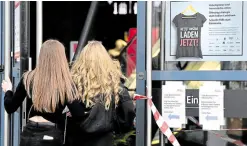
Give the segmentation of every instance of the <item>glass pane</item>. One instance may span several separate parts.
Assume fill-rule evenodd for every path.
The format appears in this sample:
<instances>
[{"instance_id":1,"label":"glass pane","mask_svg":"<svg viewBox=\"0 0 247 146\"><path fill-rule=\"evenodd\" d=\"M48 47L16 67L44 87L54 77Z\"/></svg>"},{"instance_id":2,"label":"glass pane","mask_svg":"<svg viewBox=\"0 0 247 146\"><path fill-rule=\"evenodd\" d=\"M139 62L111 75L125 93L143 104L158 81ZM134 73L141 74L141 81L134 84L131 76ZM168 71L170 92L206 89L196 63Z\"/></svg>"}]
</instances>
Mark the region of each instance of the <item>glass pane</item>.
<instances>
[{"instance_id":1,"label":"glass pane","mask_svg":"<svg viewBox=\"0 0 247 146\"><path fill-rule=\"evenodd\" d=\"M160 63L160 38L161 32L160 34L161 18L161 2L159 1L155 1L154 3L153 1L152 18L152 67L154 70L159 69Z\"/></svg>"},{"instance_id":2,"label":"glass pane","mask_svg":"<svg viewBox=\"0 0 247 146\"><path fill-rule=\"evenodd\" d=\"M158 32L157 34L153 33L153 50L157 50L153 52L153 69L159 70L161 65L160 58L160 44L163 40L165 44L165 51L163 52L165 56L165 62L164 67L168 70L179 70L183 69L188 70L246 70L247 66L244 48L246 48L246 44L244 40L245 32L244 24L246 21L243 16L247 14L244 10L247 6L243 4L247 3L245 2L208 2L183 2L171 1L165 3L165 17L162 23L161 14L161 7L154 7L153 18L153 29ZM161 34L161 25L165 25L164 37L160 42ZM188 41L188 46L180 46L182 45L186 45L186 41ZM224 13L228 13L225 18L223 17ZM199 41L199 43L193 43L193 41ZM200 10L200 6L204 6ZM184 44L180 43L184 40Z\"/></svg>"},{"instance_id":3,"label":"glass pane","mask_svg":"<svg viewBox=\"0 0 247 146\"><path fill-rule=\"evenodd\" d=\"M188 146L192 145L201 146L233 146L233 141L240 141L244 143L246 143L246 131L245 131L247 120L246 118L236 118L232 117L234 118L226 118L225 128L219 131L203 131L201 126L198 126L194 121L189 119L188 124L187 123L185 128L181 129L173 129L173 132L176 137L181 145L182 146ZM153 95L153 101L156 107L160 112L161 110L161 91L162 93L161 87L161 83L157 82L153 82L153 86L157 88L153 88L152 97ZM202 85L198 84L193 84L191 87L191 83L196 81L194 81L189 81L188 83L184 82L186 89L197 89ZM157 128L153 128L154 132L153 130L153 133L157 132L153 138L153 144L158 143L160 142L159 131ZM192 117L198 121L199 123L199 118L197 117ZM240 87L241 82L236 82ZM204 83L201 81L197 81L197 82ZM233 89L233 88L229 87L231 88L226 88L229 89ZM239 88L234 88L235 91L235 89L241 89ZM160 88L159 88L156 86L160 86ZM156 124L154 121L152 123Z\"/></svg>"},{"instance_id":4,"label":"glass pane","mask_svg":"<svg viewBox=\"0 0 247 146\"><path fill-rule=\"evenodd\" d=\"M162 8L161 3L159 2L153 2L153 16L152 49L152 53L153 61L152 59L153 70L161 70L161 60L160 62L161 53L163 53L165 57L164 62L164 70L173 71L186 70L190 71L203 70L247 70L247 57L244 59L240 57L232 55L230 52L235 53L239 51L239 42L244 47L245 42L237 37L243 35L245 29L243 24L246 20L242 16L247 14L247 13L242 10L246 8L245 2L210 2L170 2L166 2L166 8ZM197 144L201 146L203 145L212 146L229 146L236 145L228 141L239 140L245 143L247 134L245 130L223 130L215 132L211 131L202 132L195 129L200 129L191 122L190 122L183 131L177 133L180 144L186 146ZM177 51L181 47L177 47L177 39L182 39L178 36L184 34L184 31L177 34L178 28L173 20L178 15L182 15L180 19L175 21L181 22L188 21L185 23L190 23L188 20L201 18L202 21L205 21L201 27L196 33L201 33L200 39L201 43L202 56L201 59L194 59L188 58L172 59L168 57L172 52L175 56ZM226 118L226 129L239 129L247 128L247 118ZM214 12L219 13L224 11L229 8L229 16L231 15L231 24L227 22L219 22L225 24L226 29L221 26L212 23L213 19L220 16L213 15ZM240 89L247 89L247 82L226 81L221 83L225 85L227 89L231 89L235 90ZM184 83L188 89L197 89L205 83L205 81L184 81ZM158 95L153 92L153 100L157 100L155 104L160 107L161 94ZM153 90L161 90L161 82L155 81L153 84ZM188 35L193 33L196 28L188 26L182 28L187 30ZM219 52L209 57L212 59L208 59L208 55L205 50ZM164 38L161 38L161 26L165 24L165 34ZM165 41L165 52L160 52L161 41ZM162 9L165 9L166 16L164 22L162 22ZM203 20L203 16L198 16L197 18L192 14L197 14L200 13L208 20ZM157 131L154 141L159 139L159 132ZM207 8L207 12L204 12L202 6ZM222 54L224 52L233 57L227 57L227 55ZM166 42L171 42L176 43L167 45ZM236 33L230 34L233 28ZM214 45L208 45L211 41ZM210 16L205 13L212 13ZM167 51L170 49L176 52ZM219 137L220 134L225 139ZM201 12L192 12L196 10ZM218 57L214 57L214 55L219 55ZM217 81L213 81L209 83L214 83ZM208 31L208 35L204 33ZM218 37L212 36L214 35L218 35ZM215 39L212 42L211 38ZM223 4L225 7L221 8ZM187 131L192 129L194 131ZM216 133L219 134L217 138ZM235 16L232 16L233 12ZM184 18L186 17L192 17L190 18ZM234 22L239 22L238 24Z\"/></svg>"}]
</instances>

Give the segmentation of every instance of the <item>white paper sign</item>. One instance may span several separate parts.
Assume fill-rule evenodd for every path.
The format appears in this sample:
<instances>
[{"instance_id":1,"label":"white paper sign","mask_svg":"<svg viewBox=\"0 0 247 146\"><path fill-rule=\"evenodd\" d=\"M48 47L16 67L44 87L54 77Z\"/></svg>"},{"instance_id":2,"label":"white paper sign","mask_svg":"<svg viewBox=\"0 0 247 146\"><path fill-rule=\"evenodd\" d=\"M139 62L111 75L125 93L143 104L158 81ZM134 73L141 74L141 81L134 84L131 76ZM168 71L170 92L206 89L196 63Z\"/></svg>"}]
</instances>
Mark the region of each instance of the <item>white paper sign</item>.
<instances>
[{"instance_id":1,"label":"white paper sign","mask_svg":"<svg viewBox=\"0 0 247 146\"><path fill-rule=\"evenodd\" d=\"M167 123L169 127L175 128L179 128L184 127L181 125L188 123L185 121L187 121L185 113L185 87L186 86L177 84L176 86L168 85L163 85L162 88L162 115L164 119Z\"/></svg>"},{"instance_id":2,"label":"white paper sign","mask_svg":"<svg viewBox=\"0 0 247 146\"><path fill-rule=\"evenodd\" d=\"M224 86L202 86L199 91L199 121L202 126L203 124L203 129L206 130L220 130L220 129L224 122Z\"/></svg>"}]
</instances>

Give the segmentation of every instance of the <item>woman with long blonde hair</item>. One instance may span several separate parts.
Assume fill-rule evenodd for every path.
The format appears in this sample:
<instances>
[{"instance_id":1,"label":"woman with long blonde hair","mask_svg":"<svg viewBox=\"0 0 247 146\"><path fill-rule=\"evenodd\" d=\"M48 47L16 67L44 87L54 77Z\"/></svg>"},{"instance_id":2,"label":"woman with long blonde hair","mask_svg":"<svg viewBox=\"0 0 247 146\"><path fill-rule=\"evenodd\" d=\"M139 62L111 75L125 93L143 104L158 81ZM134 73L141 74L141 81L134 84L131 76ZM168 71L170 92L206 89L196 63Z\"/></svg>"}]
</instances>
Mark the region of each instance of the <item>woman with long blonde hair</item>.
<instances>
[{"instance_id":1,"label":"woman with long blonde hair","mask_svg":"<svg viewBox=\"0 0 247 146\"><path fill-rule=\"evenodd\" d=\"M118 92L120 88L120 79L122 75L121 71L119 70L117 66L110 57L104 47L100 42L96 41L91 41L85 46L78 59L74 63L71 70L72 72L72 77L74 81L78 88L79 93L83 103L84 101L87 107L91 107L94 103L93 99L96 95L100 94L104 94L105 105L106 109L109 108L110 103L112 99L111 98L112 94L116 95L115 96L115 103L117 103L119 99Z\"/></svg>"},{"instance_id":2,"label":"woman with long blonde hair","mask_svg":"<svg viewBox=\"0 0 247 146\"><path fill-rule=\"evenodd\" d=\"M130 97L126 88L122 85L120 80L123 76L120 69L114 62L109 55L104 47L101 42L97 41L90 41L83 49L81 53L74 63L71 70L73 80L77 86L80 97L83 103L85 103L86 107L88 110L89 114L84 120L80 126L82 133L79 132L73 135L73 145L81 146L113 146L113 140L112 133L114 130L114 124L115 120L114 115L115 109L117 114L121 112L122 121L125 126L125 130L131 127L135 115L133 102ZM89 123L86 122L91 119L94 119ZM91 129L90 127L95 127Z\"/></svg>"},{"instance_id":3,"label":"woman with long blonde hair","mask_svg":"<svg viewBox=\"0 0 247 146\"><path fill-rule=\"evenodd\" d=\"M7 81L3 81L2 86L3 91L5 92L4 103L6 111L10 114L14 112L19 108L26 97L28 101L32 103L31 107L28 114L28 122L21 135L20 146L61 146L63 143L63 134L62 130L64 127L64 119L62 115L62 112L66 105L70 110L71 114L75 117L82 117L83 115L80 111L84 109L79 99L78 100L79 95L70 73L67 61L63 44L56 40L48 40L43 43L41 48L38 62L35 69L31 71L26 72L21 79L17 87L15 92L13 94L12 88L12 84L9 79Z\"/></svg>"}]
</instances>

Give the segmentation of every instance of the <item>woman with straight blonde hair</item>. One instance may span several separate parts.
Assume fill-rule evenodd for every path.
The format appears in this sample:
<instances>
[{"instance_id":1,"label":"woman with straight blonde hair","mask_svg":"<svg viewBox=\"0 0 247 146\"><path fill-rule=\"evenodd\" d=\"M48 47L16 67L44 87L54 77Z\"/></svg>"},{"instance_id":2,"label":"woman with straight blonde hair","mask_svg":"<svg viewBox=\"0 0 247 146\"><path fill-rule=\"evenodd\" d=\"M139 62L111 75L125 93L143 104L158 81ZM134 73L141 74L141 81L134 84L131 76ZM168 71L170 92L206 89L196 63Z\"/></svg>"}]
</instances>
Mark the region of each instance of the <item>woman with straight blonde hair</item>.
<instances>
[{"instance_id":1,"label":"woman with straight blonde hair","mask_svg":"<svg viewBox=\"0 0 247 146\"><path fill-rule=\"evenodd\" d=\"M129 95L126 87L121 84L122 73L118 65L116 65L109 55L104 47L101 42L97 41L90 41L83 49L81 53L74 63L71 70L73 79L78 89L80 97L82 101L86 107L85 111L85 116L83 120L80 124L80 128L74 128L76 129L81 129L71 134L70 136L73 140L71 145L82 146L113 146L113 131L116 131L115 126L116 120L121 117L120 124L125 127L122 129L128 130L132 126L135 115L133 103Z\"/></svg>"},{"instance_id":2,"label":"woman with straight blonde hair","mask_svg":"<svg viewBox=\"0 0 247 146\"><path fill-rule=\"evenodd\" d=\"M76 118L83 116L81 110L83 110L80 100L78 99L79 95L70 73L67 61L63 44L56 40L48 40L43 43L41 48L38 62L35 69L31 71L26 72L21 79L16 89L15 93L13 93L12 88L12 84L9 79L2 82L2 88L5 93L4 104L6 111L10 114L14 112L19 108L27 95L27 99L32 105L28 114L28 122L21 135L20 146L59 146L63 145L63 138L64 118L62 115L62 113L66 105L70 110L71 114Z\"/></svg>"}]
</instances>

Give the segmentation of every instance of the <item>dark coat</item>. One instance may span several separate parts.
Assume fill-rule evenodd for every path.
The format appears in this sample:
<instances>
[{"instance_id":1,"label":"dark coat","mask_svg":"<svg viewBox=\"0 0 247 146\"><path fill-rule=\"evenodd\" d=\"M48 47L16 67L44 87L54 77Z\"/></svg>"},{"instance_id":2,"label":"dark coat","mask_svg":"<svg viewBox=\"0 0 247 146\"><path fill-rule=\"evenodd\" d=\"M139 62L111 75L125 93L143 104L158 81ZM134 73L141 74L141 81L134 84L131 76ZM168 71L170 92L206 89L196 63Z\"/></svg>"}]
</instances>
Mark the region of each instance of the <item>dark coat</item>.
<instances>
[{"instance_id":1,"label":"dark coat","mask_svg":"<svg viewBox=\"0 0 247 146\"><path fill-rule=\"evenodd\" d=\"M69 146L113 146L113 133L114 129L109 130L108 132L100 133L84 133L80 126L80 123L76 122L72 118L68 120L67 132L66 137L66 145ZM129 130L133 127L133 121L135 117L135 113L134 106L133 102L128 92L127 88L124 87L122 91L119 93L120 97L120 100L117 107L117 116L120 117L121 126L122 126L124 130L128 131ZM100 111L98 113L97 111L98 116L105 114ZM111 114L112 116L111 110L106 114ZM101 121L104 122L111 122L109 121ZM113 128L116 125L112 125Z\"/></svg>"}]
</instances>

